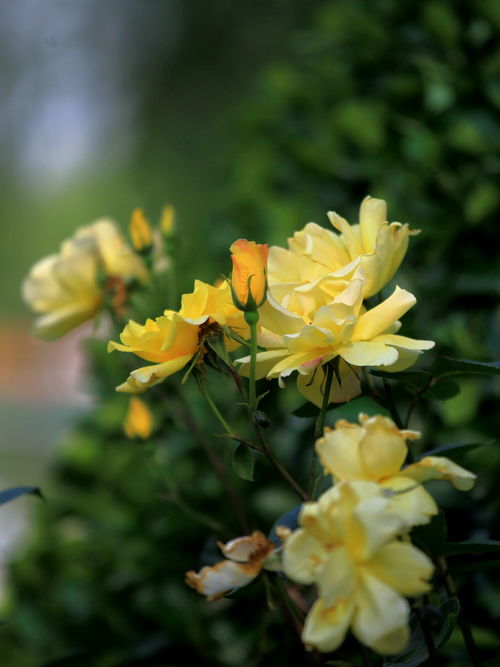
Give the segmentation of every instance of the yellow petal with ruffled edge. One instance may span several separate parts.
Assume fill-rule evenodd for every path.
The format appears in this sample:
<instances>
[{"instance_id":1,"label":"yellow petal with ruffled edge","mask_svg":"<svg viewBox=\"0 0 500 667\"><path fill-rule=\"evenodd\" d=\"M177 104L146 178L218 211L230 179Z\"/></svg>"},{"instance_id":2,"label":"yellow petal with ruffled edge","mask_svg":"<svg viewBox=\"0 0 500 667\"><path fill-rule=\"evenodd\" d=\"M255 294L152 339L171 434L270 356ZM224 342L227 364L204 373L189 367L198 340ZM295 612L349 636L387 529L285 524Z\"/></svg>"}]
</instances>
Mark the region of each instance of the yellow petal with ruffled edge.
<instances>
[{"instance_id":1,"label":"yellow petal with ruffled edge","mask_svg":"<svg viewBox=\"0 0 500 667\"><path fill-rule=\"evenodd\" d=\"M431 480L445 480L450 481L458 490L467 491L473 487L476 480L476 475L456 464L450 460L444 457L438 457L430 456L422 459L418 462L408 466L401 472L404 476L413 479L418 482L423 482Z\"/></svg>"}]
</instances>

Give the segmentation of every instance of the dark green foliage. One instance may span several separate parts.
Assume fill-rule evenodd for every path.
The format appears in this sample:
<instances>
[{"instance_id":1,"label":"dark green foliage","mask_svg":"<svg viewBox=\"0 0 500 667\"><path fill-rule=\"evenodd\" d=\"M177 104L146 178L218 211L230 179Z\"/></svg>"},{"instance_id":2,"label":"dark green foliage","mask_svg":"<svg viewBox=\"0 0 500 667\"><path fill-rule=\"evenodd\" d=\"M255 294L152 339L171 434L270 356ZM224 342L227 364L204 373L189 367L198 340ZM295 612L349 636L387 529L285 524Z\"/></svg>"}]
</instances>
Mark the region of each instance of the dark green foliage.
<instances>
[{"instance_id":1,"label":"dark green foliage","mask_svg":"<svg viewBox=\"0 0 500 667\"><path fill-rule=\"evenodd\" d=\"M436 340L438 353L426 352L417 368L397 375L373 373L377 399L361 398L329 411L326 422L331 427L337 418L354 419L359 411L384 413L389 385L409 426L424 432L414 454L450 455L480 477L474 491L464 495L443 483L428 486L446 511L448 531L442 515L415 531L415 542L434 555L447 555L458 584L461 603L472 623L483 659L493 658L500 611L500 591L487 568L495 567L500 526L498 419L499 384L497 363L499 271L498 226L500 159L500 85L499 4L474 0L404 3L393 0L337 0L319 3L313 19L290 36L294 57L268 66L259 89L243 107L225 183L218 189L219 218L212 238L188 238L205 264L212 248L218 252L239 236L279 244L310 219L326 222L325 211L335 209L354 223L358 204L367 193L389 200L389 220L408 221L423 233L410 241L410 250L396 281L415 293L419 303L405 316L402 333ZM106 667L209 665L215 666L317 664L315 656L304 656L299 640L283 620L279 608L267 609L264 579L211 606L183 584L183 573L221 558L214 541L244 534L177 395L181 374L148 395L159 424L153 440L145 445L125 440L121 428L127 400L112 391L125 378L127 360L105 354L103 341L93 341L89 347L95 366L96 406L64 445L46 492L47 500L33 516L35 535L24 553L15 559L8 576L13 596L0 633L2 667L36 667L67 664ZM291 381L284 392L272 387L260 404L270 419L269 437L281 461L304 483L308 475L316 407L305 406L283 420L300 402ZM267 533L281 514L285 523L296 520L298 501L259 455L253 473L259 485L230 476L238 492L245 497L249 524ZM230 473L233 451L240 471L248 475L248 449L216 436L221 426L202 409L193 378L182 389L202 430ZM209 371L208 382L226 419L244 431L244 411L228 377ZM431 600L440 612L434 635L439 646L452 632L457 610L455 600ZM456 631L438 653L443 666L466 667L470 664ZM418 624L414 624L411 654L385 664L418 665L427 659ZM134 304L138 316L155 315L164 307L159 290ZM349 643L341 660L325 664L361 664L356 648ZM197 266L182 265L182 285L197 277ZM228 269L213 263L213 277ZM215 358L220 352L217 341L209 342ZM491 443L488 447L449 443Z\"/></svg>"}]
</instances>

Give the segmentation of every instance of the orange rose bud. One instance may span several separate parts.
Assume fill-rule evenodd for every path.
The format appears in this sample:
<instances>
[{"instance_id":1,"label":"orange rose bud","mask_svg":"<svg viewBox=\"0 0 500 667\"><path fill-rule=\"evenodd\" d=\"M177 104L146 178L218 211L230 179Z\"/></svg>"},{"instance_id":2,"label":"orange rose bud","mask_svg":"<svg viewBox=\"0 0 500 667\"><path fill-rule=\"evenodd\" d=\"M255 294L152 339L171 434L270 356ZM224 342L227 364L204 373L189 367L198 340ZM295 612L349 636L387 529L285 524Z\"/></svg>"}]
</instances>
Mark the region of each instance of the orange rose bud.
<instances>
[{"instance_id":1,"label":"orange rose bud","mask_svg":"<svg viewBox=\"0 0 500 667\"><path fill-rule=\"evenodd\" d=\"M231 287L234 303L239 310L246 311L255 311L266 301L267 281L267 262L269 249L267 244L259 244L243 239L239 239L231 245L230 250L232 254L233 270L231 278Z\"/></svg>"}]
</instances>

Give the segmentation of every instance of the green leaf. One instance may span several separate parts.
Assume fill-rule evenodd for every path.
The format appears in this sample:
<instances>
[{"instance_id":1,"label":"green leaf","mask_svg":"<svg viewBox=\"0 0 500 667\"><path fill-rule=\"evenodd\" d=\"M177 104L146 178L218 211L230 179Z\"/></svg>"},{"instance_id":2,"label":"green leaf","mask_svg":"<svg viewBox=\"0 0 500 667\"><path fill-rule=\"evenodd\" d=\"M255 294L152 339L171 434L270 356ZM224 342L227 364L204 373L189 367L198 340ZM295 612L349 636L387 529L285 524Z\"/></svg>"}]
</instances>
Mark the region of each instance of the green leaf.
<instances>
[{"instance_id":1,"label":"green leaf","mask_svg":"<svg viewBox=\"0 0 500 667\"><path fill-rule=\"evenodd\" d=\"M14 487L1 491L0 492L0 505L7 503L23 495L34 495L38 497L43 499L42 493L38 487L30 486L21 486L19 487Z\"/></svg>"},{"instance_id":2,"label":"green leaf","mask_svg":"<svg viewBox=\"0 0 500 667\"><path fill-rule=\"evenodd\" d=\"M438 382L423 394L424 398L429 398L437 400L446 400L451 398L455 396L460 393L460 388L459 384L453 381L446 380Z\"/></svg>"},{"instance_id":3,"label":"green leaf","mask_svg":"<svg viewBox=\"0 0 500 667\"><path fill-rule=\"evenodd\" d=\"M463 453L479 447L491 444L497 441L491 441L487 443L461 443L445 445L425 452L417 457L417 461L425 457L430 456L447 456L451 454Z\"/></svg>"},{"instance_id":4,"label":"green leaf","mask_svg":"<svg viewBox=\"0 0 500 667\"><path fill-rule=\"evenodd\" d=\"M500 374L500 362L482 362L463 359L453 359L446 357L440 357L432 364L431 371L434 376L441 376L457 374Z\"/></svg>"},{"instance_id":5,"label":"green leaf","mask_svg":"<svg viewBox=\"0 0 500 667\"><path fill-rule=\"evenodd\" d=\"M454 543L445 543L440 551L441 555L446 556L464 554L500 553L500 541L496 540L491 540L471 541L467 540L462 542Z\"/></svg>"},{"instance_id":6,"label":"green leaf","mask_svg":"<svg viewBox=\"0 0 500 667\"><path fill-rule=\"evenodd\" d=\"M329 409L329 415L335 420L340 419L344 419L351 422L357 422L358 420L359 413L364 413L371 416L374 415L379 415L390 416L389 411L374 400L366 396L362 396Z\"/></svg>"},{"instance_id":7,"label":"green leaf","mask_svg":"<svg viewBox=\"0 0 500 667\"><path fill-rule=\"evenodd\" d=\"M225 344L224 335L220 334L213 334L204 339L204 342L226 365L231 367L231 360L229 359L227 349Z\"/></svg>"},{"instance_id":8,"label":"green leaf","mask_svg":"<svg viewBox=\"0 0 500 667\"><path fill-rule=\"evenodd\" d=\"M370 374L374 376L390 380L395 380L400 381L417 390L421 390L429 383L432 378L431 372L423 371L407 371L392 373L376 370L369 370Z\"/></svg>"},{"instance_id":9,"label":"green leaf","mask_svg":"<svg viewBox=\"0 0 500 667\"><path fill-rule=\"evenodd\" d=\"M415 527L411 533L412 539L415 543L429 553L434 554L440 554L443 547L446 541L447 535L447 529L446 520L444 512L441 509L438 514L434 515L429 523L425 525Z\"/></svg>"},{"instance_id":10,"label":"green leaf","mask_svg":"<svg viewBox=\"0 0 500 667\"><path fill-rule=\"evenodd\" d=\"M429 657L429 653L424 635L420 624L415 614L412 614L411 623L412 632L410 642L408 646L404 651L388 661L384 662L384 667L417 667L427 661ZM455 598L449 598L440 606L439 611L442 621L439 629L432 632L434 645L438 649L446 643L450 636L457 622L460 608L459 601Z\"/></svg>"},{"instance_id":11,"label":"green leaf","mask_svg":"<svg viewBox=\"0 0 500 667\"><path fill-rule=\"evenodd\" d=\"M254 467L255 463L253 453L246 445L240 444L235 449L233 454L232 463L234 472L241 478L247 481L254 481Z\"/></svg>"},{"instance_id":12,"label":"green leaf","mask_svg":"<svg viewBox=\"0 0 500 667\"><path fill-rule=\"evenodd\" d=\"M492 558L488 560L480 560L464 562L448 563L448 567L452 574L459 574L489 570L500 570L500 558Z\"/></svg>"},{"instance_id":13,"label":"green leaf","mask_svg":"<svg viewBox=\"0 0 500 667\"><path fill-rule=\"evenodd\" d=\"M293 411L293 415L300 418L317 418L320 411L318 407L313 404L309 402L307 402L302 405Z\"/></svg>"}]
</instances>

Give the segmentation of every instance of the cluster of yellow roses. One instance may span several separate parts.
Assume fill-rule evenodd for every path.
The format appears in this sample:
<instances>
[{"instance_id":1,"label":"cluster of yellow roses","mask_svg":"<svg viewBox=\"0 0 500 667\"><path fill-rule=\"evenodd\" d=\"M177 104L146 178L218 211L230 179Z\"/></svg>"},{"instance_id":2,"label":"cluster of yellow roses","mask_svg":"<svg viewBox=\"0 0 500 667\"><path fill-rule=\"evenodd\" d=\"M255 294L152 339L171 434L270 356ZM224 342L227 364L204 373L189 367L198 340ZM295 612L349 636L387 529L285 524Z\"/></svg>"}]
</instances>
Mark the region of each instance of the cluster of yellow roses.
<instances>
[{"instance_id":1,"label":"cluster of yellow roses","mask_svg":"<svg viewBox=\"0 0 500 667\"><path fill-rule=\"evenodd\" d=\"M368 197L361 203L359 224L352 225L335 213L328 213L331 221L340 234L310 222L289 240L288 249L239 240L232 245L233 273L232 284L225 281L215 287L196 279L193 292L183 295L179 311L167 310L161 315L142 324L130 320L120 335L121 342L110 342L107 349L129 352L147 361L149 365L133 370L118 391L140 393L181 369L202 349L207 335L217 331L222 334L229 350L237 348L241 339L248 338L248 329L241 307L259 309L257 377L278 378L281 386L287 376L297 370L299 392L318 406L323 402L324 366L333 359L338 361L328 402L346 401L360 393L359 368L367 366L398 372L413 364L420 353L434 345L431 341L415 340L398 334L400 319L417 301L411 293L397 287L389 297L374 307L367 310L365 299L379 292L393 277L405 254L411 233L407 225L386 222L386 202ZM140 255L129 248L112 221L102 220L77 232L74 237L64 243L59 254L44 259L34 266L24 285L24 295L34 310L42 314L36 324L36 331L41 337L54 338L94 315L103 303L103 278L148 281L148 272ZM132 218L131 234L136 248L143 249L145 237L150 245L153 240L142 216L136 212ZM237 360L245 374L251 359L247 356Z\"/></svg>"},{"instance_id":2,"label":"cluster of yellow roses","mask_svg":"<svg viewBox=\"0 0 500 667\"><path fill-rule=\"evenodd\" d=\"M409 641L409 605L405 597L422 595L430 590L429 580L433 573L432 561L411 543L409 533L413 526L427 524L438 509L434 500L420 483L432 479L450 480L459 490L470 490L476 476L446 458L429 456L402 468L408 451L405 440L419 438L419 432L398 429L390 418L360 415L358 424L340 420L315 443L325 473L332 476L334 485L314 502L304 503L299 516L299 528L292 532L284 527L277 531L285 543L279 548L258 532L220 546L227 559L212 567L206 566L199 573L187 572L187 583L212 600L252 581L263 568L283 571L290 580L302 585L316 584L318 595L306 618L302 637L306 646L325 652L334 651L342 643L349 628L360 642L382 654L394 654L403 650Z\"/></svg>"},{"instance_id":3,"label":"cluster of yellow roses","mask_svg":"<svg viewBox=\"0 0 500 667\"><path fill-rule=\"evenodd\" d=\"M408 368L433 342L400 336L400 319L416 302L415 296L397 286L389 297L370 308L366 300L380 292L394 276L406 252L411 231L407 225L387 222L386 202L366 196L361 205L358 225L351 225L336 213L327 214L336 232L310 222L289 240L287 249L238 240L231 247L233 267L232 278L214 286L196 279L192 293L183 295L179 310L170 310L141 324L130 319L120 335L120 342L109 341L107 349L132 353L148 363L132 371L117 391L140 394L193 362L202 363L208 337L220 336L230 353L256 334L260 350L235 361L242 373L277 379L282 387L285 378L297 371L297 388L308 400L323 408L330 402L346 401L361 393L360 374L363 366L397 372ZM361 642L385 655L402 651L408 640L409 605L405 598L427 592L433 567L427 556L412 545L408 534L414 526L427 523L437 511L436 503L420 484L429 479L450 479L458 489L468 490L475 476L444 458L427 457L402 469L407 455L406 440L420 436L415 431L399 430L389 418L360 416L359 425L340 421L317 441L316 450L326 473L332 476L334 485L315 502L306 502L300 513L298 529L289 534L282 530L283 545L277 546L258 531L220 546L227 559L218 564L187 575L188 583L212 600L254 579L263 567L282 570L294 583L317 585L319 595L308 615L302 632L305 644L329 652L340 646L349 627ZM34 328L40 337L55 338L95 315L117 283L126 292L129 283L146 282L155 266L145 257L155 246L155 237L140 210L131 217L132 250L111 221L103 219L79 231L59 251L35 264L24 284L24 296L39 316ZM135 397L125 423L129 436L147 437L151 430L151 419ZM172 225L171 211L164 226Z\"/></svg>"}]
</instances>

